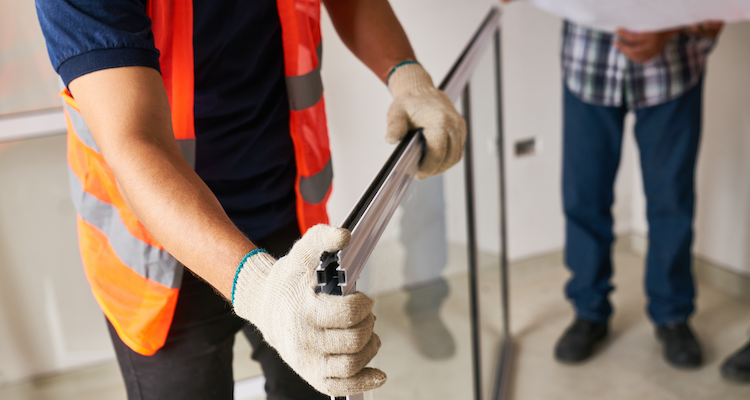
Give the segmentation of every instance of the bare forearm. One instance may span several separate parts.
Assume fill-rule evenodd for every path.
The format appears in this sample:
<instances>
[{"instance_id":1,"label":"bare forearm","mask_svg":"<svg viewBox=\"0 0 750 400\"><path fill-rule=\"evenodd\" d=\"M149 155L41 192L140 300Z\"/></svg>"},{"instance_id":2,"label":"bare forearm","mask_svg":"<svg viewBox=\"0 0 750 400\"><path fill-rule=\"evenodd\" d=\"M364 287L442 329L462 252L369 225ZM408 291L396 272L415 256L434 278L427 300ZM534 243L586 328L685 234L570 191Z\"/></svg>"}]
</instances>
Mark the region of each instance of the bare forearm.
<instances>
[{"instance_id":1,"label":"bare forearm","mask_svg":"<svg viewBox=\"0 0 750 400\"><path fill-rule=\"evenodd\" d=\"M168 103L161 78L156 70L148 68L132 67L98 71L78 78L70 83L70 89L108 165L112 169L123 197L135 215L166 250L213 286L226 297L230 297L233 274L242 257L255 247L231 222L214 195L183 158L173 137Z\"/></svg>"},{"instance_id":2,"label":"bare forearm","mask_svg":"<svg viewBox=\"0 0 750 400\"><path fill-rule=\"evenodd\" d=\"M391 67L405 60L415 60L414 52L402 27L387 0L324 0L325 5L339 35L348 48L385 83Z\"/></svg>"}]
</instances>

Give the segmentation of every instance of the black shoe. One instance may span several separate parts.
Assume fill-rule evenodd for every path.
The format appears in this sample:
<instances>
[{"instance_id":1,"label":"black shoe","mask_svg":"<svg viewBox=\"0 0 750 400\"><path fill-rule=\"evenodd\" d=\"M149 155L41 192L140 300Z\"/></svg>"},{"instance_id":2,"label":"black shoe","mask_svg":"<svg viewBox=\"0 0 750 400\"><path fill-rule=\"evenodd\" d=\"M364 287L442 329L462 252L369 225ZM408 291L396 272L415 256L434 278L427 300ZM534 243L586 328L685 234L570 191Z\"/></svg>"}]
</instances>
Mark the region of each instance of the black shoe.
<instances>
[{"instance_id":1,"label":"black shoe","mask_svg":"<svg viewBox=\"0 0 750 400\"><path fill-rule=\"evenodd\" d=\"M559 361L565 363L578 363L583 361L591 356L595 345L607 335L608 329L606 323L597 323L577 318L566 330L557 343L555 349L555 358Z\"/></svg>"},{"instance_id":2,"label":"black shoe","mask_svg":"<svg viewBox=\"0 0 750 400\"><path fill-rule=\"evenodd\" d=\"M663 354L666 361L673 366L681 368L694 368L699 367L702 363L702 358L700 346L690 328L685 321L677 323L670 323L657 326L656 331L656 335L663 346Z\"/></svg>"},{"instance_id":3,"label":"black shoe","mask_svg":"<svg viewBox=\"0 0 750 400\"><path fill-rule=\"evenodd\" d=\"M725 379L741 383L750 383L750 341L744 348L739 350L731 356L726 359L720 369L721 374Z\"/></svg>"}]
</instances>

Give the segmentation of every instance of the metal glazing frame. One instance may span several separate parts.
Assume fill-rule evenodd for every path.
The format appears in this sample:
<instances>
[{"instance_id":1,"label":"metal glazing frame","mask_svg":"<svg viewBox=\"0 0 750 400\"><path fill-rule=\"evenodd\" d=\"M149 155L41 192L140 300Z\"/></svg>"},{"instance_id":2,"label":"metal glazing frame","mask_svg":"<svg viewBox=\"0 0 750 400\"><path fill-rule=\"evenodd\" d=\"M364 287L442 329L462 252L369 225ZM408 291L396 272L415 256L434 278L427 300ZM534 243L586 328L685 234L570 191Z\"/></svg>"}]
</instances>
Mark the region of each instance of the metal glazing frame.
<instances>
[{"instance_id":1,"label":"metal glazing frame","mask_svg":"<svg viewBox=\"0 0 750 400\"><path fill-rule=\"evenodd\" d=\"M501 305L503 324L503 337L497 359L491 398L485 400L498 400L503 398L508 381L511 340L509 329L509 309L508 304L506 218L505 197L501 67L500 58L500 9L493 6L456 62L439 87L454 102L461 96L467 128L465 152L465 190L467 214L468 254L474 383L474 396L476 400L483 400L479 315L476 229L475 228L471 117L469 81L483 52L492 40L493 46L497 107L497 136L500 208L500 247ZM317 272L319 291L330 294L345 295L353 292L358 277L416 173L423 152L424 140L419 131L412 131L402 140L371 184L351 211L342 226L352 232L351 244L345 249L336 253L323 253ZM362 394L331 398L335 400L345 399L359 400L364 398Z\"/></svg>"}]
</instances>

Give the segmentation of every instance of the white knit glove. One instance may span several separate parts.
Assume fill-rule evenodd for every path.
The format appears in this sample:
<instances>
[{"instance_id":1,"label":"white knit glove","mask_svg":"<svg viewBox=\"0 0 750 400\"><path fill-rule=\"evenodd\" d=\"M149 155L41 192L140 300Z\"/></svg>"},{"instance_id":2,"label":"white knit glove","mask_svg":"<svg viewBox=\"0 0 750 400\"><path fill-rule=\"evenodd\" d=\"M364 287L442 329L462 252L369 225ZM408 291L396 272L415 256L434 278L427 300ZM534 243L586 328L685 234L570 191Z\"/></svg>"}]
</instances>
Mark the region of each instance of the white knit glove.
<instances>
[{"instance_id":1,"label":"white knit glove","mask_svg":"<svg viewBox=\"0 0 750 400\"><path fill-rule=\"evenodd\" d=\"M415 63L397 67L388 80L388 87L394 99L387 114L388 124L386 141L393 144L401 140L409 130L422 128L427 150L416 176L417 179L423 179L443 172L461 160L466 133L465 121L457 111L445 93L435 87L430 76L421 65Z\"/></svg>"},{"instance_id":2,"label":"white knit glove","mask_svg":"<svg viewBox=\"0 0 750 400\"><path fill-rule=\"evenodd\" d=\"M269 344L276 349L282 358L289 366L318 391L333 396L344 396L359 393L379 387L385 382L386 376L381 370L365 367L376 354L381 344L379 337L373 331L375 318L372 312L374 301L362 293L343 296L315 293L315 270L323 252L334 252L347 246L351 236L347 230L326 225L318 225L311 228L292 248L288 255L277 260L263 252L247 257L237 274L233 291L232 300L236 314L254 323Z\"/></svg>"}]
</instances>

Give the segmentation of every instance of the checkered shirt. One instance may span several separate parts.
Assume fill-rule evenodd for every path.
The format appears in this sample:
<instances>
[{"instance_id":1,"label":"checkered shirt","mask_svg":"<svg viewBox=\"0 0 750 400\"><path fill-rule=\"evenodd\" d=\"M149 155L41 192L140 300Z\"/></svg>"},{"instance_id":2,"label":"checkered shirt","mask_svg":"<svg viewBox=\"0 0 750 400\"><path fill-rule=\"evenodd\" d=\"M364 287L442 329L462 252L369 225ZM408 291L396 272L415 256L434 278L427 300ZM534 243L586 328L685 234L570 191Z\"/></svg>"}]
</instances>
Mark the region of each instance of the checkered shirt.
<instances>
[{"instance_id":1,"label":"checkered shirt","mask_svg":"<svg viewBox=\"0 0 750 400\"><path fill-rule=\"evenodd\" d=\"M707 57L715 42L713 39L680 33L674 36L665 46L662 52L643 64L631 61L614 46L615 34L589 28L566 21L563 28L562 63L563 75L567 88L585 103L602 106L619 107L625 104L629 109L649 107L664 103L676 98L695 86L701 80Z\"/></svg>"}]
</instances>

